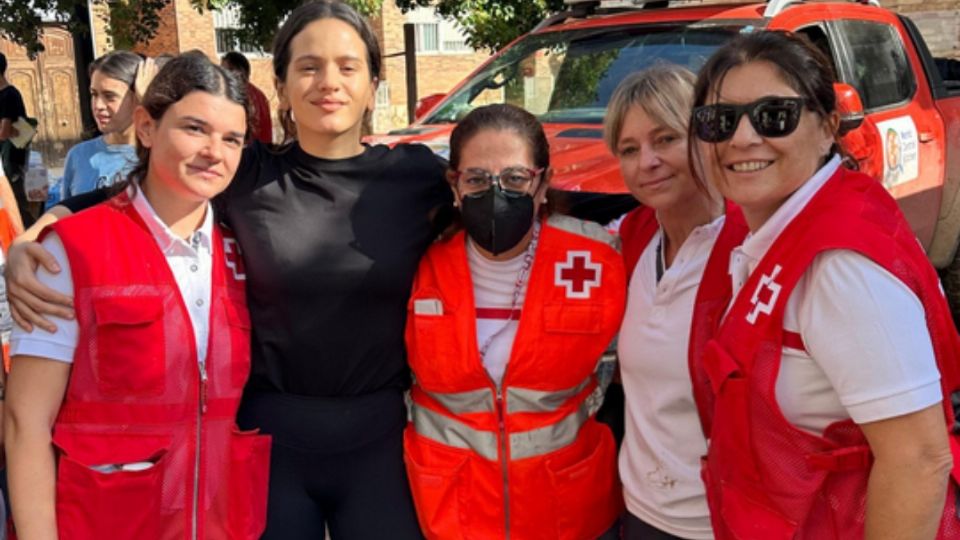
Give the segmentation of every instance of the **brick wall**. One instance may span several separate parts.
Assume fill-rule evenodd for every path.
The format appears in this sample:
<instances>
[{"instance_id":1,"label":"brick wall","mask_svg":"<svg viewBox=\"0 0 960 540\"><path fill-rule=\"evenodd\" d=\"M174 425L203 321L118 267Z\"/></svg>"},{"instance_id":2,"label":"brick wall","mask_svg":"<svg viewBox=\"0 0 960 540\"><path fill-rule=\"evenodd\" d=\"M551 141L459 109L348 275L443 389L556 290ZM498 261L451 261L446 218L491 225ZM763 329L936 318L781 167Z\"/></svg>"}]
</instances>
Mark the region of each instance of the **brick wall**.
<instances>
[{"instance_id":1,"label":"brick wall","mask_svg":"<svg viewBox=\"0 0 960 540\"><path fill-rule=\"evenodd\" d=\"M934 56L953 57L960 57L960 1L956 0L879 0L882 6L899 12L911 18L917 26Z\"/></svg>"},{"instance_id":2,"label":"brick wall","mask_svg":"<svg viewBox=\"0 0 960 540\"><path fill-rule=\"evenodd\" d=\"M200 13L191 5L190 0L175 0L176 21L179 44L179 51L183 52L197 49L205 53L211 58L216 58L216 44L212 12L208 9Z\"/></svg>"},{"instance_id":3,"label":"brick wall","mask_svg":"<svg viewBox=\"0 0 960 540\"><path fill-rule=\"evenodd\" d=\"M90 2L94 54L94 58L100 57L113 49L110 34L110 25L109 6L105 3L96 3Z\"/></svg>"}]
</instances>

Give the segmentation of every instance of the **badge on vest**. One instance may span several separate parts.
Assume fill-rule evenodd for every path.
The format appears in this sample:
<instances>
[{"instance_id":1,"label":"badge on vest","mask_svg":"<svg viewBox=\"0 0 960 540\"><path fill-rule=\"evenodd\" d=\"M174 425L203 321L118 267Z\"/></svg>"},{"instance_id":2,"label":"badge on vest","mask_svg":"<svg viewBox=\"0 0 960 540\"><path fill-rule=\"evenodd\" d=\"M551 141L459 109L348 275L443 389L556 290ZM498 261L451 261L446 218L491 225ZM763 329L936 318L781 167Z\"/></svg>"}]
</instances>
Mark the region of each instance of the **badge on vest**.
<instances>
[{"instance_id":1,"label":"badge on vest","mask_svg":"<svg viewBox=\"0 0 960 540\"><path fill-rule=\"evenodd\" d=\"M599 286L601 282L602 268L601 264L592 262L590 251L568 251L566 261L555 263L555 286L564 287L566 298L573 299L590 299L592 289Z\"/></svg>"},{"instance_id":2,"label":"badge on vest","mask_svg":"<svg viewBox=\"0 0 960 540\"><path fill-rule=\"evenodd\" d=\"M238 242L232 238L223 238L223 244L225 265L230 269L235 280L241 281L246 279L245 272Z\"/></svg>"},{"instance_id":3,"label":"badge on vest","mask_svg":"<svg viewBox=\"0 0 960 540\"><path fill-rule=\"evenodd\" d=\"M783 268L777 263L770 275L763 275L760 280L751 298L751 304L755 307L746 315L746 319L750 324L754 324L761 313L768 315L772 312L774 306L781 292L782 286L778 283L775 280ZM761 296L766 296L765 300L761 301Z\"/></svg>"},{"instance_id":4,"label":"badge on vest","mask_svg":"<svg viewBox=\"0 0 960 540\"><path fill-rule=\"evenodd\" d=\"M414 313L418 315L443 315L444 311L442 302L438 299L428 298L430 299L418 299L414 300Z\"/></svg>"}]
</instances>

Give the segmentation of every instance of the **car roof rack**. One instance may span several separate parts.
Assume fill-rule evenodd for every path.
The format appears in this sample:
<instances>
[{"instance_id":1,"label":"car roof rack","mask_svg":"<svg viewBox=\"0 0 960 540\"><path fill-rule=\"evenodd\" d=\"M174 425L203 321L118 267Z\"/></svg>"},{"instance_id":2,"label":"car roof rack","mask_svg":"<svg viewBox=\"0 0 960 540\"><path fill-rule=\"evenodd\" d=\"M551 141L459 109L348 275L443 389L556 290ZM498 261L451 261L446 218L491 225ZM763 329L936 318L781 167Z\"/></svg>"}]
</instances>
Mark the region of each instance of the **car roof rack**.
<instances>
[{"instance_id":1,"label":"car roof rack","mask_svg":"<svg viewBox=\"0 0 960 540\"><path fill-rule=\"evenodd\" d=\"M792 5L804 3L803 0L771 0L767 2L767 6L763 14L764 18L772 18L780 13L788 7ZM848 0L848 1L877 7L881 7L881 6L878 0Z\"/></svg>"},{"instance_id":2,"label":"car roof rack","mask_svg":"<svg viewBox=\"0 0 960 540\"><path fill-rule=\"evenodd\" d=\"M583 18L602 13L610 13L633 10L667 8L673 5L686 6L697 3L695 0L564 0L567 10L553 15L545 19L535 27L534 31L561 23L570 18ZM768 0L763 14L764 18L771 18L782 12L790 6L804 3L806 0ZM847 1L872 6L881 7L879 0L845 0ZM737 3L737 0L731 0L731 3ZM739 0L741 2L750 0Z\"/></svg>"},{"instance_id":3,"label":"car roof rack","mask_svg":"<svg viewBox=\"0 0 960 540\"><path fill-rule=\"evenodd\" d=\"M571 18L585 18L595 14L642 9L656 9L669 7L673 0L564 0L567 10L555 14L545 19L535 27L532 31L559 24Z\"/></svg>"},{"instance_id":4,"label":"car roof rack","mask_svg":"<svg viewBox=\"0 0 960 540\"><path fill-rule=\"evenodd\" d=\"M647 9L654 9L668 6L670 0L564 0L564 4L573 8L580 6L584 6L592 10Z\"/></svg>"}]
</instances>

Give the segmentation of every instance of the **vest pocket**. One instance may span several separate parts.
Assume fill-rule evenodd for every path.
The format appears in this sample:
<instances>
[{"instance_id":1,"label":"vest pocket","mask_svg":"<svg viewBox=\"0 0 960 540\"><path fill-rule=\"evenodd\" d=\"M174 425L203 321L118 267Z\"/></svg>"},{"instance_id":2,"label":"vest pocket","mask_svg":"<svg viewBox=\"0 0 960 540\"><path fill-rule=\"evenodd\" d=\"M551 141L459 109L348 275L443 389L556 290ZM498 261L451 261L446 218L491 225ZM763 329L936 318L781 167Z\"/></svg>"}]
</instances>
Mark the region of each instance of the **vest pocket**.
<instances>
[{"instance_id":1,"label":"vest pocket","mask_svg":"<svg viewBox=\"0 0 960 540\"><path fill-rule=\"evenodd\" d=\"M466 504L461 504L462 499L468 496L469 470L467 466L469 457L466 453L454 456L450 450L438 448L436 452L431 450L434 445L419 438L413 430L412 425L408 425L404 433L404 460L419 522L425 536L431 540L463 540L466 536L466 522L461 516L461 512L470 512Z\"/></svg>"},{"instance_id":2,"label":"vest pocket","mask_svg":"<svg viewBox=\"0 0 960 540\"><path fill-rule=\"evenodd\" d=\"M617 477L617 467L615 443L609 429L590 419L581 430L578 441L572 445L582 452L590 451L585 456L571 463L566 459L547 459L546 467L552 490L549 495L554 501L557 536L558 540L581 540L598 537L612 526L622 507L621 494Z\"/></svg>"},{"instance_id":3,"label":"vest pocket","mask_svg":"<svg viewBox=\"0 0 960 540\"><path fill-rule=\"evenodd\" d=\"M105 395L138 397L159 396L165 392L166 364L166 347L163 314L163 302L160 296L99 297L92 300L96 326L96 339L92 345L94 366L99 388Z\"/></svg>"},{"instance_id":4,"label":"vest pocket","mask_svg":"<svg viewBox=\"0 0 960 540\"><path fill-rule=\"evenodd\" d=\"M711 442L702 476L706 485L712 523L719 537L727 537L739 540L791 540L799 527L765 500L763 479L753 463L751 425L751 397L753 390L740 370L740 365L732 355L716 341L710 341L703 357L704 366L716 395L715 414L711 429Z\"/></svg>"},{"instance_id":5,"label":"vest pocket","mask_svg":"<svg viewBox=\"0 0 960 540\"><path fill-rule=\"evenodd\" d=\"M99 444L86 437L75 438L71 435L55 435L54 443L60 450L57 472L56 499L56 512L60 537L64 539L79 538L107 538L124 539L161 538L163 526L161 510L162 482L167 465L168 441L158 437L124 439L108 436ZM130 444L121 444L126 439Z\"/></svg>"},{"instance_id":6,"label":"vest pocket","mask_svg":"<svg viewBox=\"0 0 960 540\"><path fill-rule=\"evenodd\" d=\"M458 355L461 353L458 342L456 321L452 314L425 314L409 313L414 332L414 342L407 345L415 369L426 362L433 366L443 366L458 365L461 361ZM421 369L425 378L421 380L429 385L448 383L446 376L450 370L439 368L435 369Z\"/></svg>"},{"instance_id":7,"label":"vest pocket","mask_svg":"<svg viewBox=\"0 0 960 540\"><path fill-rule=\"evenodd\" d=\"M566 302L561 303L553 302L544 304L542 308L544 330L549 333L578 334L593 335L601 332L603 320L603 306L599 304L590 304Z\"/></svg>"},{"instance_id":8,"label":"vest pocket","mask_svg":"<svg viewBox=\"0 0 960 540\"><path fill-rule=\"evenodd\" d=\"M230 444L230 465L228 471L230 488L227 492L229 497L228 516L227 521L231 540L254 540L260 537L265 528L266 519L271 440L268 435L258 435L258 430L241 431L234 427Z\"/></svg>"}]
</instances>

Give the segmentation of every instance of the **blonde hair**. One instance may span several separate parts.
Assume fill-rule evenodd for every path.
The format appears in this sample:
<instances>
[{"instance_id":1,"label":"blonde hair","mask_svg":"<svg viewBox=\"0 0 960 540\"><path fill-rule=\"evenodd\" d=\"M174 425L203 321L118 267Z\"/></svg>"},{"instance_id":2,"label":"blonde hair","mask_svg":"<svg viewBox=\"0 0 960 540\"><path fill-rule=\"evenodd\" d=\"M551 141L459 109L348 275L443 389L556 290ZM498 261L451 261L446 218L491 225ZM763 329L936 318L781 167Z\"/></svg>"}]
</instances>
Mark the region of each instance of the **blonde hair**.
<instances>
[{"instance_id":1,"label":"blonde hair","mask_svg":"<svg viewBox=\"0 0 960 540\"><path fill-rule=\"evenodd\" d=\"M692 109L694 85L697 77L689 70L676 64L661 63L627 76L617 87L610 99L604 121L604 141L612 153L616 154L617 142L620 136L626 114L632 106L639 106L655 121L686 137Z\"/></svg>"}]
</instances>

